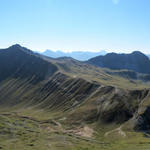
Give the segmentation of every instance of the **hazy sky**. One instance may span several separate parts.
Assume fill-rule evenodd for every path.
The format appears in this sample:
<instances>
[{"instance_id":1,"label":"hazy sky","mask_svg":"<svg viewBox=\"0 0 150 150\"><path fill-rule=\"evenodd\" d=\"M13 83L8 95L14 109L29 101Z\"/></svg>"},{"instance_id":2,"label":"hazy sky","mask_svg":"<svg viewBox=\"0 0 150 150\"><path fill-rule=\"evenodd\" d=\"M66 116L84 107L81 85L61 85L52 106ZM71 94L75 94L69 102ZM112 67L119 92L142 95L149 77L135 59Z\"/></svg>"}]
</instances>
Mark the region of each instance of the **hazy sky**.
<instances>
[{"instance_id":1,"label":"hazy sky","mask_svg":"<svg viewBox=\"0 0 150 150\"><path fill-rule=\"evenodd\" d=\"M0 47L2 48L7 47L13 44L18 43L31 49L36 50L43 51L46 49L58 50L73 51L77 50L88 51L94 51L103 50L119 52L128 52L136 50L142 51L146 53L150 53L150 0L0 0Z\"/></svg>"}]
</instances>

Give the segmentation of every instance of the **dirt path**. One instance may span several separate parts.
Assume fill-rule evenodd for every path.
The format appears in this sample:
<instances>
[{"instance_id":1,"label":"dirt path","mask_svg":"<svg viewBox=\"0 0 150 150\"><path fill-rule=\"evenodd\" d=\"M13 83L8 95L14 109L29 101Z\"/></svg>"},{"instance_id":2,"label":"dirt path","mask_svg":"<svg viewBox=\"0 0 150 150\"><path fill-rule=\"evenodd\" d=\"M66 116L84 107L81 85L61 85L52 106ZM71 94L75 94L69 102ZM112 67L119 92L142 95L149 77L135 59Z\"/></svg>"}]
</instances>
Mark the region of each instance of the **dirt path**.
<instances>
[{"instance_id":1,"label":"dirt path","mask_svg":"<svg viewBox=\"0 0 150 150\"><path fill-rule=\"evenodd\" d=\"M122 130L122 126L120 126L120 127L111 131L105 133L105 137L106 137L114 133L116 133L121 136L124 137L126 137L126 133Z\"/></svg>"}]
</instances>

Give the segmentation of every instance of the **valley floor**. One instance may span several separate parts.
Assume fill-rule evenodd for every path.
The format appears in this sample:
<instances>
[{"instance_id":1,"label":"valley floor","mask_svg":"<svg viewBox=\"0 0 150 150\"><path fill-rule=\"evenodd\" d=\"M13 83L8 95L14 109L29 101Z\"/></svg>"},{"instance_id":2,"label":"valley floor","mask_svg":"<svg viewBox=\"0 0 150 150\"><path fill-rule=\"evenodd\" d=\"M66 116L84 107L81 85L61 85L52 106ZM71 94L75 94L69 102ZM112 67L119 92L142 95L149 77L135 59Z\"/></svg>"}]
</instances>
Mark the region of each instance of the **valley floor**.
<instances>
[{"instance_id":1,"label":"valley floor","mask_svg":"<svg viewBox=\"0 0 150 150\"><path fill-rule=\"evenodd\" d=\"M66 118L64 116L56 117L57 115L56 113L52 112L37 111L29 109L30 110L25 110L11 111L8 109L0 111L0 149L5 150L149 150L150 146L150 135L146 134L126 131L120 127L116 127L112 126L107 128L107 132L105 132L105 128L96 128L96 125L67 125L63 123Z\"/></svg>"}]
</instances>

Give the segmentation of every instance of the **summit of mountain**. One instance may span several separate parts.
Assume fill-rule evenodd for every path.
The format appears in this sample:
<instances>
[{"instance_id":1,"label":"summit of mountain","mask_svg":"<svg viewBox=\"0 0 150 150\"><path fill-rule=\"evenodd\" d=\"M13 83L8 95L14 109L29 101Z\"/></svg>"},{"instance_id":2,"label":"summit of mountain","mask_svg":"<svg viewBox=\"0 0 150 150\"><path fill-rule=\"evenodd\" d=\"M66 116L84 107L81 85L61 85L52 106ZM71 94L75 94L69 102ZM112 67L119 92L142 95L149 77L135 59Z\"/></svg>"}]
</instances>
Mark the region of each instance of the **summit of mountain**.
<instances>
[{"instance_id":1,"label":"summit of mountain","mask_svg":"<svg viewBox=\"0 0 150 150\"><path fill-rule=\"evenodd\" d=\"M93 65L101 67L106 68L117 70L125 69L132 70L136 72L150 74L150 61L148 57L144 54L139 51L135 51L129 54L121 54L113 53L109 53L104 56L99 56L89 59L88 62L89 63Z\"/></svg>"}]
</instances>

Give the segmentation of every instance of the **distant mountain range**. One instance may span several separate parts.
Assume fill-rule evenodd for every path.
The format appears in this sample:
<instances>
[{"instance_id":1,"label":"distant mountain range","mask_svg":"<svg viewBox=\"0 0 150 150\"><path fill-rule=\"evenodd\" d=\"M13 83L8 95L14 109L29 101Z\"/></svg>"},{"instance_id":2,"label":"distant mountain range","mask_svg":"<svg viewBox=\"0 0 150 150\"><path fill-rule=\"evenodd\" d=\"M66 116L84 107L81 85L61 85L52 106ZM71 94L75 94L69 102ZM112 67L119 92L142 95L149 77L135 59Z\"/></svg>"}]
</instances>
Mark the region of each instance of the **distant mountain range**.
<instances>
[{"instance_id":1,"label":"distant mountain range","mask_svg":"<svg viewBox=\"0 0 150 150\"><path fill-rule=\"evenodd\" d=\"M116 70L125 69L132 70L136 72L143 73L145 73L150 74L150 61L148 57L139 51L135 51L130 54L121 54L113 53L109 53L104 56L99 56L89 59L88 62L89 63L93 65L105 68L108 68Z\"/></svg>"},{"instance_id":2,"label":"distant mountain range","mask_svg":"<svg viewBox=\"0 0 150 150\"><path fill-rule=\"evenodd\" d=\"M53 58L66 57L71 57L77 60L82 61L86 61L94 57L101 56L103 56L107 54L108 53L104 50L97 52L80 51L68 52L64 52L60 50L57 51L47 50L42 53L40 54L42 54L49 57ZM150 54L145 55L148 56L150 59Z\"/></svg>"},{"instance_id":3,"label":"distant mountain range","mask_svg":"<svg viewBox=\"0 0 150 150\"><path fill-rule=\"evenodd\" d=\"M85 51L80 51L68 52L56 51L56 52L51 50L47 50L41 54L43 54L43 55L54 58L65 57L71 57L78 60L83 61L85 61L93 57L95 57L101 55L106 55L107 53L107 52L103 50L99 52L89 52L87 51L83 52Z\"/></svg>"}]
</instances>

